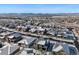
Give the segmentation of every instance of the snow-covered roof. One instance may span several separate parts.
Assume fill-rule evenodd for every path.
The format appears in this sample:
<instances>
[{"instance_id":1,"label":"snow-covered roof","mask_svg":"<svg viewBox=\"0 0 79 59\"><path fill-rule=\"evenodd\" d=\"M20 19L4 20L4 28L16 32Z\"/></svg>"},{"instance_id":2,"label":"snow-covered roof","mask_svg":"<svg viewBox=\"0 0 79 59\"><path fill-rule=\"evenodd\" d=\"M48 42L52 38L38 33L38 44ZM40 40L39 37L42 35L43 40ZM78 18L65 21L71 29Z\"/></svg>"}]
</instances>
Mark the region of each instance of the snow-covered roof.
<instances>
[{"instance_id":1,"label":"snow-covered roof","mask_svg":"<svg viewBox=\"0 0 79 59\"><path fill-rule=\"evenodd\" d=\"M27 45L31 44L35 39L36 41L36 38L29 37L25 38L17 43L25 43Z\"/></svg>"},{"instance_id":2,"label":"snow-covered roof","mask_svg":"<svg viewBox=\"0 0 79 59\"><path fill-rule=\"evenodd\" d=\"M10 36L7 37L9 38L13 38L15 36L12 35Z\"/></svg>"},{"instance_id":3,"label":"snow-covered roof","mask_svg":"<svg viewBox=\"0 0 79 59\"><path fill-rule=\"evenodd\" d=\"M26 48L19 54L22 55L28 55L28 53L26 52L31 51L35 50L32 48ZM33 55L33 51L31 54L30 52L30 55Z\"/></svg>"},{"instance_id":4,"label":"snow-covered roof","mask_svg":"<svg viewBox=\"0 0 79 59\"><path fill-rule=\"evenodd\" d=\"M42 40L37 43L37 44L41 45L45 45L46 40L45 42L45 40Z\"/></svg>"},{"instance_id":5,"label":"snow-covered roof","mask_svg":"<svg viewBox=\"0 0 79 59\"><path fill-rule=\"evenodd\" d=\"M46 30L40 27L38 27L37 30L42 31Z\"/></svg>"},{"instance_id":6,"label":"snow-covered roof","mask_svg":"<svg viewBox=\"0 0 79 59\"><path fill-rule=\"evenodd\" d=\"M4 39L5 36L0 36L0 39Z\"/></svg>"},{"instance_id":7,"label":"snow-covered roof","mask_svg":"<svg viewBox=\"0 0 79 59\"><path fill-rule=\"evenodd\" d=\"M16 45L8 45L4 46L4 47L0 49L1 53L0 51L0 55L8 55L12 53L18 49L19 47Z\"/></svg>"},{"instance_id":8,"label":"snow-covered roof","mask_svg":"<svg viewBox=\"0 0 79 59\"><path fill-rule=\"evenodd\" d=\"M6 35L11 34L11 32L4 32L0 34L1 35L5 36Z\"/></svg>"},{"instance_id":9,"label":"snow-covered roof","mask_svg":"<svg viewBox=\"0 0 79 59\"><path fill-rule=\"evenodd\" d=\"M35 40L37 39L30 37L25 40L25 44L28 44L26 45L30 44Z\"/></svg>"},{"instance_id":10,"label":"snow-covered roof","mask_svg":"<svg viewBox=\"0 0 79 59\"><path fill-rule=\"evenodd\" d=\"M29 30L29 31L33 32L37 30L33 28Z\"/></svg>"},{"instance_id":11,"label":"snow-covered roof","mask_svg":"<svg viewBox=\"0 0 79 59\"><path fill-rule=\"evenodd\" d=\"M19 33L13 33L9 36L14 37L12 36L16 37L20 37L22 35Z\"/></svg>"},{"instance_id":12,"label":"snow-covered roof","mask_svg":"<svg viewBox=\"0 0 79 59\"><path fill-rule=\"evenodd\" d=\"M57 47L53 48L54 53L55 52L58 52L62 50L63 49L62 45L58 45Z\"/></svg>"}]
</instances>

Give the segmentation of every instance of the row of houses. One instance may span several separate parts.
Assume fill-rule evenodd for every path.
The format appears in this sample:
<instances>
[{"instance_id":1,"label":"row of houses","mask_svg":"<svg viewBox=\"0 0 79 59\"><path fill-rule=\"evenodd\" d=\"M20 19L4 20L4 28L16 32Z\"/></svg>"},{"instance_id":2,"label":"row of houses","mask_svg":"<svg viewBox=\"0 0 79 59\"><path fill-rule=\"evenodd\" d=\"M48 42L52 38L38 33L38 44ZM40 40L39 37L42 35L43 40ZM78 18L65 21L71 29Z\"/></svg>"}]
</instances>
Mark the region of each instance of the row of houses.
<instances>
[{"instance_id":1,"label":"row of houses","mask_svg":"<svg viewBox=\"0 0 79 59\"><path fill-rule=\"evenodd\" d=\"M20 47L24 47L29 48L33 45L36 40L36 38L28 37L27 36L23 37L21 36L24 36L19 33L6 31L7 32L4 32L0 33L0 42L1 40L0 45L0 55L13 55L20 51ZM7 43L8 44L3 44L3 43Z\"/></svg>"},{"instance_id":2,"label":"row of houses","mask_svg":"<svg viewBox=\"0 0 79 59\"><path fill-rule=\"evenodd\" d=\"M40 34L43 34L45 30L44 28L37 26L28 25L24 26L17 26L16 29L20 31L28 32Z\"/></svg>"},{"instance_id":3,"label":"row of houses","mask_svg":"<svg viewBox=\"0 0 79 59\"><path fill-rule=\"evenodd\" d=\"M44 50L46 53L46 51L51 52L53 52L51 53L58 55L56 54L60 55L64 54L65 55L77 55L78 53L77 54L78 51L76 47L74 46L76 45L72 45L64 43L60 43L47 40L40 40L37 44L37 48L40 49Z\"/></svg>"},{"instance_id":4,"label":"row of houses","mask_svg":"<svg viewBox=\"0 0 79 59\"><path fill-rule=\"evenodd\" d=\"M29 41L26 39L22 41L21 41L17 43L21 43L21 46L24 46L24 50L20 53L20 55L24 54L22 55L29 55L27 54L32 55L38 55L36 54L41 55L41 54L45 55L49 54L52 55L50 54L57 55L77 55L78 53L78 51L76 47L75 46L75 45L68 44L54 41L48 40L50 39L46 39L38 40L37 43L35 37L33 41L31 37L29 40ZM28 45L27 43L28 41ZM26 41L25 42L25 40L26 40ZM31 40L32 40L32 41L31 42Z\"/></svg>"},{"instance_id":5,"label":"row of houses","mask_svg":"<svg viewBox=\"0 0 79 59\"><path fill-rule=\"evenodd\" d=\"M73 31L72 33L72 28L59 27L55 27L55 26L51 28L44 28L40 26L27 25L25 26L19 25L21 26L16 26L16 30L21 31L34 33L39 34L47 34L55 36L62 38L73 40L75 40L75 37Z\"/></svg>"},{"instance_id":6,"label":"row of houses","mask_svg":"<svg viewBox=\"0 0 79 59\"><path fill-rule=\"evenodd\" d=\"M75 36L72 30L71 32L69 29L65 28L57 29L59 28L53 28L46 33L48 34L56 37L63 38L71 40L76 40Z\"/></svg>"},{"instance_id":7,"label":"row of houses","mask_svg":"<svg viewBox=\"0 0 79 59\"><path fill-rule=\"evenodd\" d=\"M22 52L23 55L24 51L27 51L24 53L29 54L27 53L34 54L47 54L51 53L55 55L55 54L58 55L56 54L60 55L58 54L63 55L61 54L68 55L74 55L79 54L76 52L78 52L77 48L73 45L68 44L59 42L52 41L48 39L44 38L39 39L41 38L30 37L24 36L20 33L14 32L4 31L6 32L1 32L0 35L0 41L3 42L9 42L6 44L1 43L0 46L1 47L0 50L0 55L11 55L16 54L19 50L20 52L20 47L24 47L24 50ZM63 29L65 30L62 29L62 32L60 29L53 29L53 30L52 32L50 28L49 30L48 28L48 32L46 33L50 33L54 32L53 33L56 35L54 36L61 35L61 33L64 33L64 36L63 37L67 39L73 39L74 38L74 36L73 32L67 29ZM36 29L40 29L44 32L42 28L40 27L36 27L34 28L33 26L32 30L33 28ZM13 45L10 44L13 43ZM19 45L14 45L17 44ZM51 32L49 32L49 31L51 31ZM71 38L72 36L73 38ZM38 52L35 52L36 51Z\"/></svg>"},{"instance_id":8,"label":"row of houses","mask_svg":"<svg viewBox=\"0 0 79 59\"><path fill-rule=\"evenodd\" d=\"M18 45L12 44L10 43L13 42L13 43L17 42L22 39L22 37L20 33L16 33L7 31L5 30L4 32L4 30L0 32L0 55L13 55L17 53L19 50L20 52L20 47Z\"/></svg>"}]
</instances>

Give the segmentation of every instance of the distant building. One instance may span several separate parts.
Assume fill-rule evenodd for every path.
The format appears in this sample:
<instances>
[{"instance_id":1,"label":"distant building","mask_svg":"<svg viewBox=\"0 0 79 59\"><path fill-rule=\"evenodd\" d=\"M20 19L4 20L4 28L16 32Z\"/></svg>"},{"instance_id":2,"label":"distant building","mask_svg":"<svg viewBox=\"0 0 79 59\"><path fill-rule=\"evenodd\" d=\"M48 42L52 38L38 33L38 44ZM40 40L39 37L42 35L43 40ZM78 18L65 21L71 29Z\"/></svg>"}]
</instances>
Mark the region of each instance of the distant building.
<instances>
[{"instance_id":1,"label":"distant building","mask_svg":"<svg viewBox=\"0 0 79 59\"><path fill-rule=\"evenodd\" d=\"M9 24L8 28L15 29L16 27L16 25L11 23L12 24Z\"/></svg>"},{"instance_id":2,"label":"distant building","mask_svg":"<svg viewBox=\"0 0 79 59\"><path fill-rule=\"evenodd\" d=\"M29 31L33 33L42 34L44 33L45 29L37 26L34 27L29 30Z\"/></svg>"},{"instance_id":3,"label":"distant building","mask_svg":"<svg viewBox=\"0 0 79 59\"><path fill-rule=\"evenodd\" d=\"M64 33L64 38L72 40L75 40L76 39L74 35L71 31L66 31L68 32Z\"/></svg>"}]
</instances>

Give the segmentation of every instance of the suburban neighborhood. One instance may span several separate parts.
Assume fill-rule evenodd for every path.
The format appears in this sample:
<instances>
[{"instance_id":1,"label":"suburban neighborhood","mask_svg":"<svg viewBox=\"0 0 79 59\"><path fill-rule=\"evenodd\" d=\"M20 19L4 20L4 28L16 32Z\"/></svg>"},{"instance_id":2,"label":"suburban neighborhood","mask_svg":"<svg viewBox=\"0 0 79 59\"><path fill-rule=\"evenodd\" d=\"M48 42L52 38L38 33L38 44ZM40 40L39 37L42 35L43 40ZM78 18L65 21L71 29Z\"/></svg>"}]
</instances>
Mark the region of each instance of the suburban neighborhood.
<instances>
[{"instance_id":1,"label":"suburban neighborhood","mask_svg":"<svg viewBox=\"0 0 79 59\"><path fill-rule=\"evenodd\" d=\"M65 24L55 22L57 21L53 19L56 18L61 18L61 19L63 18L64 20L65 16L58 17L56 16L23 16L21 17L17 16L13 17L9 15L10 16L0 17L1 18L0 21L0 55L78 55L79 53L79 39L77 31L76 31L78 27L76 26L70 25L72 26L67 25L69 26L66 25L65 27ZM75 16L70 16L71 18ZM67 21L66 23L68 23ZM76 19L76 16L75 17Z\"/></svg>"}]
</instances>

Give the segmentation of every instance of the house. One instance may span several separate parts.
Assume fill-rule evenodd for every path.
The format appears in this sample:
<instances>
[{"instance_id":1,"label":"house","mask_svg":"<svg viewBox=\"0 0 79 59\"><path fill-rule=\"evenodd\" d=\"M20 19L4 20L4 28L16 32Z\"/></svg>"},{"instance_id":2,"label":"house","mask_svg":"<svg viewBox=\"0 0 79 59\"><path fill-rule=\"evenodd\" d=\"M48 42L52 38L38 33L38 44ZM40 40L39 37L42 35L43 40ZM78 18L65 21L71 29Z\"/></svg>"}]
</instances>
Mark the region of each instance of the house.
<instances>
[{"instance_id":1,"label":"house","mask_svg":"<svg viewBox=\"0 0 79 59\"><path fill-rule=\"evenodd\" d=\"M61 55L77 55L77 51L78 52L76 47L74 45L70 45L65 43L66 44L58 44L56 43L53 47L52 51L53 51L54 54Z\"/></svg>"},{"instance_id":2,"label":"house","mask_svg":"<svg viewBox=\"0 0 79 59\"><path fill-rule=\"evenodd\" d=\"M11 34L13 32L4 32L0 34L0 39L2 42L7 41L7 36Z\"/></svg>"},{"instance_id":3,"label":"house","mask_svg":"<svg viewBox=\"0 0 79 59\"><path fill-rule=\"evenodd\" d=\"M24 29L22 30L27 31L28 31L34 27L35 26L30 25L26 25Z\"/></svg>"},{"instance_id":4,"label":"house","mask_svg":"<svg viewBox=\"0 0 79 59\"><path fill-rule=\"evenodd\" d=\"M13 55L17 53L20 49L20 47L16 45L12 45L14 46L10 46L10 53L9 51L10 55Z\"/></svg>"},{"instance_id":5,"label":"house","mask_svg":"<svg viewBox=\"0 0 79 59\"><path fill-rule=\"evenodd\" d=\"M48 31L47 34L50 35L51 35L55 36L55 32L53 31Z\"/></svg>"},{"instance_id":6,"label":"house","mask_svg":"<svg viewBox=\"0 0 79 59\"><path fill-rule=\"evenodd\" d=\"M77 49L74 45L64 44L63 43L64 50L66 55L77 55L78 54L78 50Z\"/></svg>"},{"instance_id":7,"label":"house","mask_svg":"<svg viewBox=\"0 0 79 59\"><path fill-rule=\"evenodd\" d=\"M19 33L13 33L9 35L8 38L8 42L14 42L15 43L21 40L22 39L22 35Z\"/></svg>"},{"instance_id":8,"label":"house","mask_svg":"<svg viewBox=\"0 0 79 59\"><path fill-rule=\"evenodd\" d=\"M37 27L37 31L39 34L43 34L45 30L45 29L41 27Z\"/></svg>"},{"instance_id":9,"label":"house","mask_svg":"<svg viewBox=\"0 0 79 59\"><path fill-rule=\"evenodd\" d=\"M37 48L40 49L48 51L51 51L54 44L55 43L52 43L48 40L39 40L41 41L37 42Z\"/></svg>"},{"instance_id":10,"label":"house","mask_svg":"<svg viewBox=\"0 0 79 59\"><path fill-rule=\"evenodd\" d=\"M46 33L53 36L57 36L58 32L57 34L58 29L51 28L53 29L51 29Z\"/></svg>"},{"instance_id":11,"label":"house","mask_svg":"<svg viewBox=\"0 0 79 59\"><path fill-rule=\"evenodd\" d=\"M71 31L66 31L68 32L64 33L64 38L72 40L75 40L75 36L74 35Z\"/></svg>"},{"instance_id":12,"label":"house","mask_svg":"<svg viewBox=\"0 0 79 59\"><path fill-rule=\"evenodd\" d=\"M69 54L72 55L77 55L77 51L78 52L75 47L73 47L69 46Z\"/></svg>"},{"instance_id":13,"label":"house","mask_svg":"<svg viewBox=\"0 0 79 59\"><path fill-rule=\"evenodd\" d=\"M20 31L22 28L22 26L16 26L16 30Z\"/></svg>"},{"instance_id":14,"label":"house","mask_svg":"<svg viewBox=\"0 0 79 59\"><path fill-rule=\"evenodd\" d=\"M6 41L6 40L5 36L0 35L0 39L2 42Z\"/></svg>"},{"instance_id":15,"label":"house","mask_svg":"<svg viewBox=\"0 0 79 59\"><path fill-rule=\"evenodd\" d=\"M37 45L39 45L43 47L45 45L46 41L44 40L42 40L38 42Z\"/></svg>"},{"instance_id":16,"label":"house","mask_svg":"<svg viewBox=\"0 0 79 59\"><path fill-rule=\"evenodd\" d=\"M60 55L64 54L64 51L62 50L64 50L62 45L60 44L56 44L54 45L52 50L54 54L56 54Z\"/></svg>"},{"instance_id":17,"label":"house","mask_svg":"<svg viewBox=\"0 0 79 59\"><path fill-rule=\"evenodd\" d=\"M7 31L0 34L2 36L7 36L11 34L13 32L9 32Z\"/></svg>"},{"instance_id":18,"label":"house","mask_svg":"<svg viewBox=\"0 0 79 59\"><path fill-rule=\"evenodd\" d=\"M30 32L39 34L43 34L45 30L46 29L36 26L35 26L29 30Z\"/></svg>"},{"instance_id":19,"label":"house","mask_svg":"<svg viewBox=\"0 0 79 59\"><path fill-rule=\"evenodd\" d=\"M41 51L31 48L24 48L23 51L18 55L41 55L42 54Z\"/></svg>"},{"instance_id":20,"label":"house","mask_svg":"<svg viewBox=\"0 0 79 59\"><path fill-rule=\"evenodd\" d=\"M0 48L0 55L13 55L17 53L20 49L19 46L15 45L5 45L4 47Z\"/></svg>"},{"instance_id":21,"label":"house","mask_svg":"<svg viewBox=\"0 0 79 59\"><path fill-rule=\"evenodd\" d=\"M34 55L34 49L32 48L24 48L24 50L18 55Z\"/></svg>"},{"instance_id":22,"label":"house","mask_svg":"<svg viewBox=\"0 0 79 59\"><path fill-rule=\"evenodd\" d=\"M37 34L37 29L33 28L32 27L29 31L33 33L35 33L36 32Z\"/></svg>"},{"instance_id":23,"label":"house","mask_svg":"<svg viewBox=\"0 0 79 59\"><path fill-rule=\"evenodd\" d=\"M31 47L33 45L36 40L36 38L30 37L25 37L25 38L17 43L20 43L18 44L25 45L25 47Z\"/></svg>"},{"instance_id":24,"label":"house","mask_svg":"<svg viewBox=\"0 0 79 59\"><path fill-rule=\"evenodd\" d=\"M34 27L30 25L27 25L22 27L22 31L27 32L32 28Z\"/></svg>"},{"instance_id":25,"label":"house","mask_svg":"<svg viewBox=\"0 0 79 59\"><path fill-rule=\"evenodd\" d=\"M29 31L30 28L23 26L22 27L22 31L26 32Z\"/></svg>"},{"instance_id":26,"label":"house","mask_svg":"<svg viewBox=\"0 0 79 59\"><path fill-rule=\"evenodd\" d=\"M15 29L16 27L16 25L11 23L12 24L9 24L8 28Z\"/></svg>"}]
</instances>

